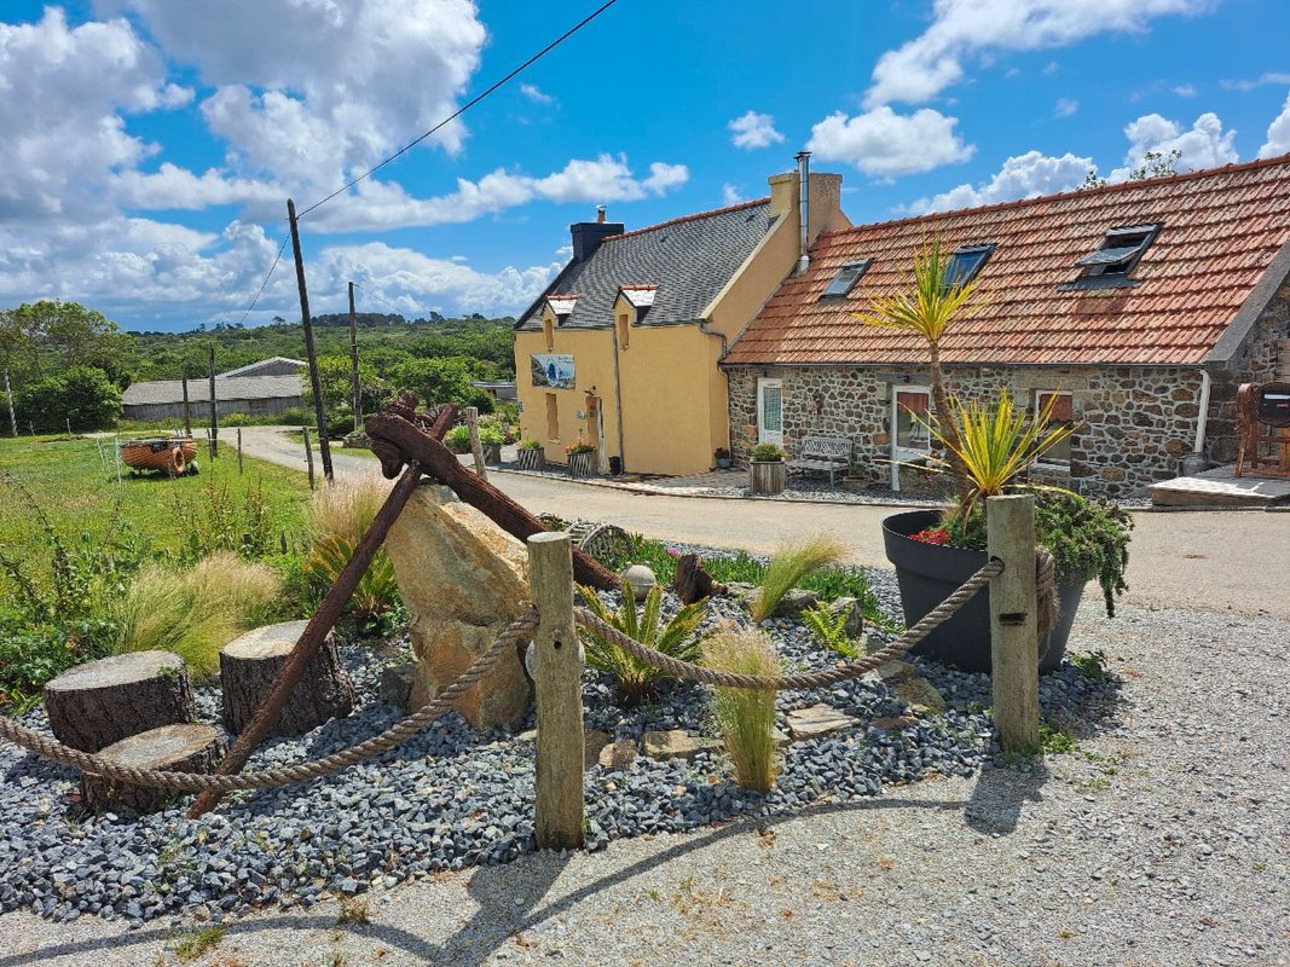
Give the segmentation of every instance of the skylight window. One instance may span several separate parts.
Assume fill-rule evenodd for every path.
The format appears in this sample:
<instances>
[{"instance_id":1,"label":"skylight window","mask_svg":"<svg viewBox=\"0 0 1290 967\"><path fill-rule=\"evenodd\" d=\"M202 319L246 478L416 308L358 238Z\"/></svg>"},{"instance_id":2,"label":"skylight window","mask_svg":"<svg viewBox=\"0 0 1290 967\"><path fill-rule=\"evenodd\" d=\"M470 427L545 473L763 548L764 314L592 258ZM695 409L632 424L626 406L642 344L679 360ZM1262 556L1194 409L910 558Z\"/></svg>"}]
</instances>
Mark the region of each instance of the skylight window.
<instances>
[{"instance_id":1,"label":"skylight window","mask_svg":"<svg viewBox=\"0 0 1290 967\"><path fill-rule=\"evenodd\" d=\"M987 261L996 247L995 243L962 246L954 251L948 259L944 276L947 289L964 286L976 276Z\"/></svg>"},{"instance_id":2,"label":"skylight window","mask_svg":"<svg viewBox=\"0 0 1290 967\"><path fill-rule=\"evenodd\" d=\"M1107 232L1098 248L1075 262L1084 270L1073 285L1122 284L1134 284L1127 278L1136 267L1142 256L1158 234L1161 226L1154 223L1114 228Z\"/></svg>"},{"instance_id":3,"label":"skylight window","mask_svg":"<svg viewBox=\"0 0 1290 967\"><path fill-rule=\"evenodd\" d=\"M872 258L858 262L851 263L841 266L834 277L819 298L842 298L848 296L854 287L860 280L872 263Z\"/></svg>"}]
</instances>

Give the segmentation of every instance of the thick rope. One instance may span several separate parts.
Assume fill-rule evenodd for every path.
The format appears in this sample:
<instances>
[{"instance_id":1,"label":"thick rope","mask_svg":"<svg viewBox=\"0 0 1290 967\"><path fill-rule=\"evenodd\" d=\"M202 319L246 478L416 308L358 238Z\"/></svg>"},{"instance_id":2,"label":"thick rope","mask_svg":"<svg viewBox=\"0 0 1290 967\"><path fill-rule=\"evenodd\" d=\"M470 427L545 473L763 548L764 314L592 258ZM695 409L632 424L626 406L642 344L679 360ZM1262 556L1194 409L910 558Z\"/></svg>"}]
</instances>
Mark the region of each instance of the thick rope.
<instances>
[{"instance_id":1,"label":"thick rope","mask_svg":"<svg viewBox=\"0 0 1290 967\"><path fill-rule=\"evenodd\" d=\"M639 660L655 666L672 676L715 686L759 690L808 690L827 686L858 677L885 663L899 658L952 616L980 590L1003 571L1003 561L992 560L976 572L948 597L896 640L870 655L823 671L774 677L743 675L712 669L666 655L631 638L584 608L575 609L575 620L595 635L616 646Z\"/></svg>"},{"instance_id":2,"label":"thick rope","mask_svg":"<svg viewBox=\"0 0 1290 967\"><path fill-rule=\"evenodd\" d=\"M98 755L74 749L0 715L0 737L44 758L114 782L193 792L277 788L311 780L345 769L393 749L423 729L444 712L472 685L479 681L504 654L515 650L519 642L531 638L538 625L537 611L529 611L509 625L471 667L423 708L386 731L349 748L317 760L258 772L223 775L208 775L126 767Z\"/></svg>"}]
</instances>

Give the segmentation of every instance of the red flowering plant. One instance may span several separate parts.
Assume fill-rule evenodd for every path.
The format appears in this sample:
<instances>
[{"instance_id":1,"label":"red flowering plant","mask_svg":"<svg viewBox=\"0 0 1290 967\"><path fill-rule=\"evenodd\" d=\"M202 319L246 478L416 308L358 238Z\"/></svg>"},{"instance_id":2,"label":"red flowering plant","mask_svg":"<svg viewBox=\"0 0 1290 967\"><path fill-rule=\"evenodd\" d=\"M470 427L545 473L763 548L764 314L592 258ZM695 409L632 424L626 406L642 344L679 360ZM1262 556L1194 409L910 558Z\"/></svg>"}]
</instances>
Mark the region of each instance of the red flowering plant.
<instances>
[{"instance_id":1,"label":"red flowering plant","mask_svg":"<svg viewBox=\"0 0 1290 967\"><path fill-rule=\"evenodd\" d=\"M950 535L948 531L940 526L935 528L927 528L909 536L911 540L937 545L947 545L950 539Z\"/></svg>"},{"instance_id":2,"label":"red flowering plant","mask_svg":"<svg viewBox=\"0 0 1290 967\"><path fill-rule=\"evenodd\" d=\"M569 445L564 448L564 452L569 456L580 454L593 452L596 448L580 439L578 442Z\"/></svg>"}]
</instances>

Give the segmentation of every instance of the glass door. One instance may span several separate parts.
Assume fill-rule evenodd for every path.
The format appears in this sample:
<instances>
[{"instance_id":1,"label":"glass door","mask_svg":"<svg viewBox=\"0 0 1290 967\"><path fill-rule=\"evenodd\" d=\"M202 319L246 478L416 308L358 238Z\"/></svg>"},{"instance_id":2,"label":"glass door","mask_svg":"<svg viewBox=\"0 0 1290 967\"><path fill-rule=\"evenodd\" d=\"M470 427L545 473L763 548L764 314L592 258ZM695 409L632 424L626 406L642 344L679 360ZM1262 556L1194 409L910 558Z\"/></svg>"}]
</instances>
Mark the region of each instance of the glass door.
<instances>
[{"instance_id":1,"label":"glass door","mask_svg":"<svg viewBox=\"0 0 1290 967\"><path fill-rule=\"evenodd\" d=\"M758 382L758 442L763 443L772 443L781 447L783 442L782 383L781 379L760 378Z\"/></svg>"}]
</instances>

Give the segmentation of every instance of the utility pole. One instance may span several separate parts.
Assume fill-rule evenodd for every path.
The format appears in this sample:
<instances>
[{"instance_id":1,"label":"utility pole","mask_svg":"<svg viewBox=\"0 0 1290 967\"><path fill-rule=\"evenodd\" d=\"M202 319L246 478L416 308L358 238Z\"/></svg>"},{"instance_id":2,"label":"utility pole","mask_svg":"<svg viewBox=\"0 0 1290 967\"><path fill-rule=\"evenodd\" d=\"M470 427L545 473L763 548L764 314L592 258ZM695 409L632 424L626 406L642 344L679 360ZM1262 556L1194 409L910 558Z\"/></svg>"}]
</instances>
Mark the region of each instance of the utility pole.
<instances>
[{"instance_id":1,"label":"utility pole","mask_svg":"<svg viewBox=\"0 0 1290 967\"><path fill-rule=\"evenodd\" d=\"M289 198L287 204L301 309L317 426L324 477L330 483L334 478L326 424L324 403L311 320L297 218L294 201Z\"/></svg>"},{"instance_id":2,"label":"utility pole","mask_svg":"<svg viewBox=\"0 0 1290 967\"><path fill-rule=\"evenodd\" d=\"M8 405L8 409L11 426L11 433L14 438L18 438L18 429L13 401L13 395L10 383L9 369L5 368L5 389Z\"/></svg>"},{"instance_id":3,"label":"utility pole","mask_svg":"<svg viewBox=\"0 0 1290 967\"><path fill-rule=\"evenodd\" d=\"M355 284L350 280L348 287L352 375L352 407L354 419L354 428L357 432L362 429L362 415L357 334L357 324L355 304Z\"/></svg>"},{"instance_id":4,"label":"utility pole","mask_svg":"<svg viewBox=\"0 0 1290 967\"><path fill-rule=\"evenodd\" d=\"M188 381L186 373L181 377L182 388L184 427L186 437L192 437L190 404L188 388Z\"/></svg>"},{"instance_id":5,"label":"utility pole","mask_svg":"<svg viewBox=\"0 0 1290 967\"><path fill-rule=\"evenodd\" d=\"M218 455L218 426L215 363L215 347L213 341L209 346L209 353L208 357L209 365L210 425L210 454L213 461Z\"/></svg>"}]
</instances>

